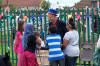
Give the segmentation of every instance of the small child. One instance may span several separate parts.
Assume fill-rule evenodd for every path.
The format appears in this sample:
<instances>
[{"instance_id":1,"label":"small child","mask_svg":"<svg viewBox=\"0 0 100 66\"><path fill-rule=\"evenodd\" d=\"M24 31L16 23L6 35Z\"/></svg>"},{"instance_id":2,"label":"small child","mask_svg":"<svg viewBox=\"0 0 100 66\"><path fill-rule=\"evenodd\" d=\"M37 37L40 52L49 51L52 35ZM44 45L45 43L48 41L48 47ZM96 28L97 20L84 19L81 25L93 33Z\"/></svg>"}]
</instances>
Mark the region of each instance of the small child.
<instances>
[{"instance_id":1,"label":"small child","mask_svg":"<svg viewBox=\"0 0 100 66\"><path fill-rule=\"evenodd\" d=\"M38 47L41 47L41 42L40 33L36 31L34 31L34 36L38 39L36 41L37 45L36 43L36 49L35 53L37 56L38 51L36 51L40 48Z\"/></svg>"},{"instance_id":2,"label":"small child","mask_svg":"<svg viewBox=\"0 0 100 66\"><path fill-rule=\"evenodd\" d=\"M27 46L25 50L24 51L24 57L23 58L24 66L39 66L39 65L36 58L35 52L37 41L36 43L37 39L34 35L29 35L28 38Z\"/></svg>"},{"instance_id":3,"label":"small child","mask_svg":"<svg viewBox=\"0 0 100 66\"><path fill-rule=\"evenodd\" d=\"M16 35L16 37L14 41L14 47L13 45L14 51L18 56L18 61L17 66L23 66L22 60L23 61L22 59L23 55L23 51L24 51L22 47L22 38L25 25L25 22L21 21L19 21L18 25L18 29Z\"/></svg>"},{"instance_id":4,"label":"small child","mask_svg":"<svg viewBox=\"0 0 100 66\"><path fill-rule=\"evenodd\" d=\"M48 60L50 61L50 66L65 66L65 65L64 61L65 63L64 59L64 55L61 49L61 36L57 34L56 35L57 30L55 26L51 26L49 29L49 33L51 34L47 35L46 39L46 43L49 48L49 56Z\"/></svg>"},{"instance_id":5,"label":"small child","mask_svg":"<svg viewBox=\"0 0 100 66\"><path fill-rule=\"evenodd\" d=\"M39 44L37 45L41 45L41 42L40 33L36 31L34 31L34 35L37 39L37 41L35 41Z\"/></svg>"},{"instance_id":6,"label":"small child","mask_svg":"<svg viewBox=\"0 0 100 66\"><path fill-rule=\"evenodd\" d=\"M39 47L41 44L41 47L45 47L45 45L43 41L42 41L40 37L40 33L36 31L34 31L34 34L37 38L37 42Z\"/></svg>"}]
</instances>

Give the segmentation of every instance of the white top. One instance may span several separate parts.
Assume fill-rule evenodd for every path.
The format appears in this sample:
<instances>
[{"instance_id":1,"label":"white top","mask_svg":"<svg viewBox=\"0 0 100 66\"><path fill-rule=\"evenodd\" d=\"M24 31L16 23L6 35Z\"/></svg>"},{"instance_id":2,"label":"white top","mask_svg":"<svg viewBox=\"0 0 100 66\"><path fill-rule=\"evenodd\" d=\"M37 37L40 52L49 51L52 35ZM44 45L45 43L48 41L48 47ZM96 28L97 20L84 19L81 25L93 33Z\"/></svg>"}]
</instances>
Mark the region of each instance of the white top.
<instances>
[{"instance_id":1,"label":"white top","mask_svg":"<svg viewBox=\"0 0 100 66\"><path fill-rule=\"evenodd\" d=\"M70 56L70 57L74 57L79 56L79 51L80 53L79 49L79 45L78 40L79 42L79 36L77 31L75 30L71 31L70 31L66 33L65 34L65 35L63 39L66 40L68 40L68 44L64 50L64 54Z\"/></svg>"},{"instance_id":2,"label":"white top","mask_svg":"<svg viewBox=\"0 0 100 66\"><path fill-rule=\"evenodd\" d=\"M41 39L41 47L45 47L45 45L43 41Z\"/></svg>"},{"instance_id":3,"label":"white top","mask_svg":"<svg viewBox=\"0 0 100 66\"><path fill-rule=\"evenodd\" d=\"M100 50L100 35L97 43L97 48L99 48Z\"/></svg>"}]
</instances>

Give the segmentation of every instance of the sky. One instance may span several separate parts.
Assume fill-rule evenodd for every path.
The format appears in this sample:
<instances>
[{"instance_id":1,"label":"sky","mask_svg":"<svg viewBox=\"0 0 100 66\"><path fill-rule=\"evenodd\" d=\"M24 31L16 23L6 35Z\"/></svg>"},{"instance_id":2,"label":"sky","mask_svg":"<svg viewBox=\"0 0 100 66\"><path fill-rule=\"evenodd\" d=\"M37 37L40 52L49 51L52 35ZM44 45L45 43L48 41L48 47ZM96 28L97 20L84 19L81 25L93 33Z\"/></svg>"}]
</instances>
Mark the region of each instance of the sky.
<instances>
[{"instance_id":1,"label":"sky","mask_svg":"<svg viewBox=\"0 0 100 66\"><path fill-rule=\"evenodd\" d=\"M48 1L51 3L51 8L56 7L57 6L57 2L59 2L59 5L62 6L69 6L70 7L76 5L74 4L81 1L79 0L45 0Z\"/></svg>"}]
</instances>

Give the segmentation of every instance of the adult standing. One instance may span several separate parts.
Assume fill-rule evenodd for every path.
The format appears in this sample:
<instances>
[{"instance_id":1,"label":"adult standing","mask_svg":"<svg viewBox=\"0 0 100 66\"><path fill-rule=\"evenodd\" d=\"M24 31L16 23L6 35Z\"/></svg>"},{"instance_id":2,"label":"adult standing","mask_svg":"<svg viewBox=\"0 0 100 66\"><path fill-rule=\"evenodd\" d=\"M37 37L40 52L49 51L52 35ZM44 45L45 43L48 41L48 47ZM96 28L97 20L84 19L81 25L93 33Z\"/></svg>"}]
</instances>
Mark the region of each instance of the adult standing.
<instances>
[{"instance_id":1,"label":"adult standing","mask_svg":"<svg viewBox=\"0 0 100 66\"><path fill-rule=\"evenodd\" d=\"M57 28L57 35L58 33L61 37L62 42L63 42L63 38L65 34L67 31L66 27L66 23L65 23L57 18L57 11L53 9L50 9L48 13L48 19L52 22L49 23L49 27L53 25Z\"/></svg>"},{"instance_id":2,"label":"adult standing","mask_svg":"<svg viewBox=\"0 0 100 66\"><path fill-rule=\"evenodd\" d=\"M79 55L80 50L79 49L79 42L78 44L79 39L79 35L76 29L75 28L75 24L72 18L71 18L67 24L66 23L66 28L70 31L66 33L63 39L64 52L65 56L65 66L76 66L77 59Z\"/></svg>"}]
</instances>

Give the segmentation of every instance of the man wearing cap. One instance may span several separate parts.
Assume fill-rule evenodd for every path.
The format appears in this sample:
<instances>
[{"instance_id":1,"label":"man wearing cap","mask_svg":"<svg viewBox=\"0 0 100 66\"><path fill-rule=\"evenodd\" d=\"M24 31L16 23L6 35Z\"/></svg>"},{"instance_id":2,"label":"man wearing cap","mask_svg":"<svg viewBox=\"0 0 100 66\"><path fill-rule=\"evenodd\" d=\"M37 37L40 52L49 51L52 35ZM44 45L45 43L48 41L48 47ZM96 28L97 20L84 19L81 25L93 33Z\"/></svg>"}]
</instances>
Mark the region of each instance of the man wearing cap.
<instances>
[{"instance_id":1,"label":"man wearing cap","mask_svg":"<svg viewBox=\"0 0 100 66\"><path fill-rule=\"evenodd\" d=\"M65 23L57 18L57 11L53 9L50 9L48 13L48 19L52 22L49 23L49 27L53 25L56 27L57 27L57 34L61 34L60 35L63 43L63 38L65 34L67 31L66 27L66 23Z\"/></svg>"}]
</instances>

